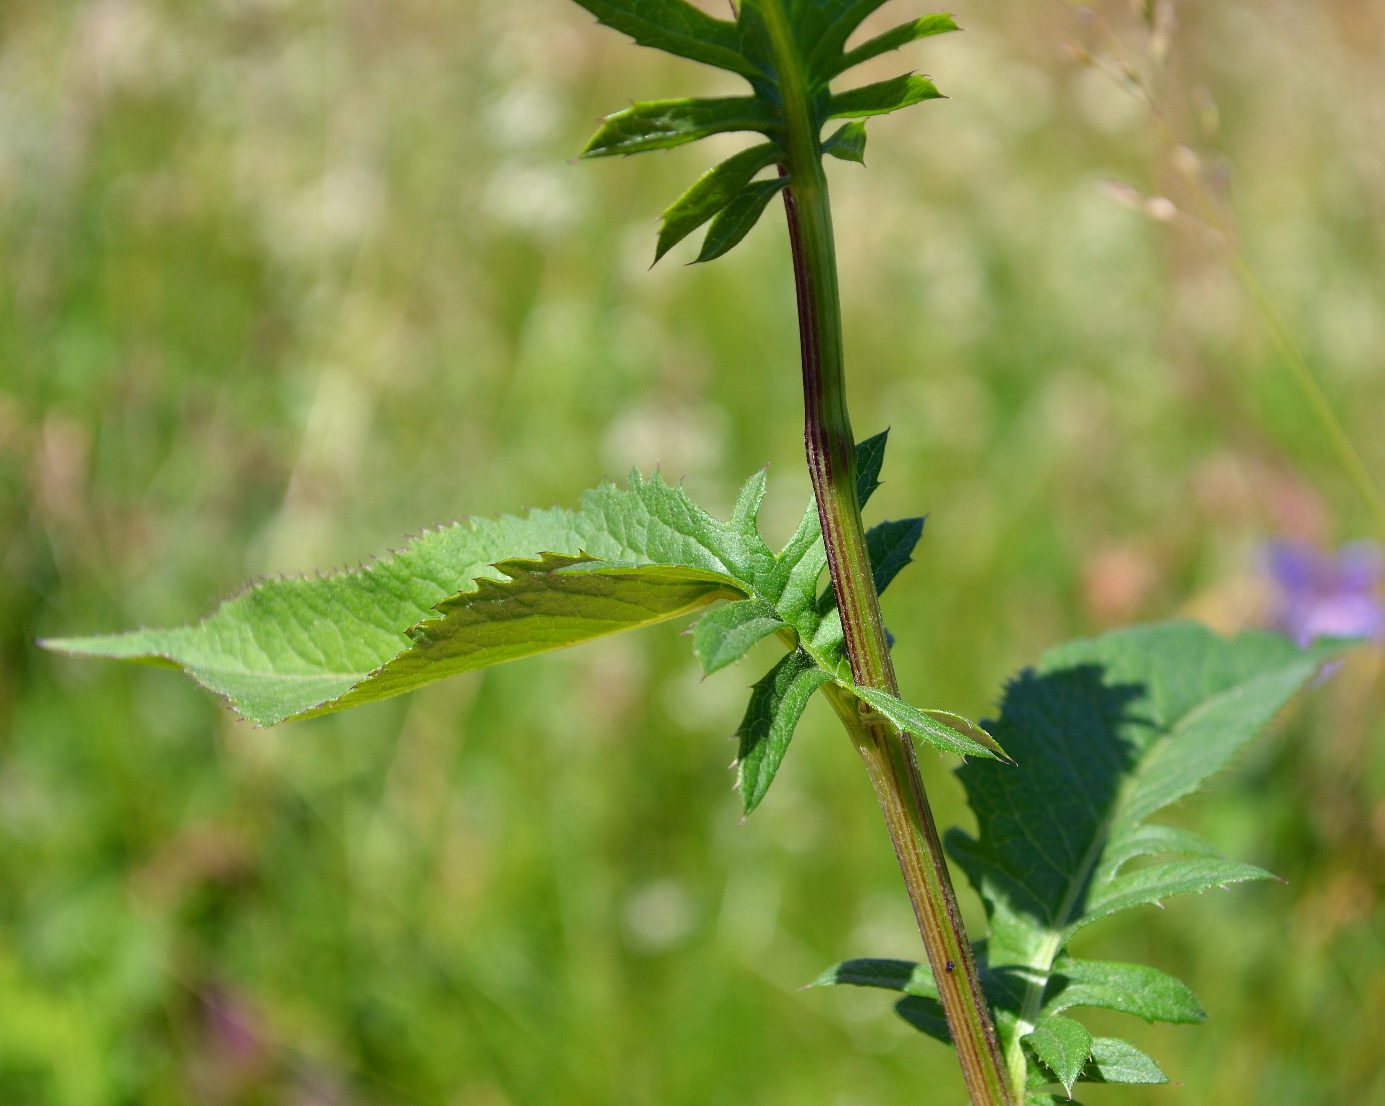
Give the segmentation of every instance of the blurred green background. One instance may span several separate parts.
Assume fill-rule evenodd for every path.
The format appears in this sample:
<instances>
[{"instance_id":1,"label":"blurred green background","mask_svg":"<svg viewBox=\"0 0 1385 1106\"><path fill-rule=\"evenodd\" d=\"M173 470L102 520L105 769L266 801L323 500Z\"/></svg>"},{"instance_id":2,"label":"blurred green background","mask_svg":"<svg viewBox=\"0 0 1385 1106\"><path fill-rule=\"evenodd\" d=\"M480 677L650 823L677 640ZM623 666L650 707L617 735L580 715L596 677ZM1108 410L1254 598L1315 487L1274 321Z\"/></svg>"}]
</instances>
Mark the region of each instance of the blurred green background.
<instances>
[{"instance_id":1,"label":"blurred green background","mask_svg":"<svg viewBox=\"0 0 1385 1106\"><path fill-rule=\"evenodd\" d=\"M201 614L249 575L352 564L441 519L574 500L603 475L658 465L719 512L749 472L771 462L765 529L782 541L807 502L791 280L782 218L769 217L732 256L692 270L693 242L650 272L656 214L735 137L625 162L572 161L598 116L639 98L734 88L732 78L634 48L564 0L3 0L0 18L0 1096L3 1106L704 1104L961 1105L954 1058L895 1019L882 993L798 989L841 957L919 954L907 903L865 775L821 704L813 704L769 799L744 826L726 767L746 690L774 649L703 682L675 625L463 678L343 716L258 732L170 672L67 661L35 650L36 636L172 623ZM1375 473L1384 474L1385 8L1376 0L1241 0L1160 8L1157 35L1121 0L1094 11L1051 0L959 3L965 34L928 41L875 70L925 69L952 98L872 123L867 169L832 163L856 431L894 430L873 518L930 512L922 550L885 602L908 697L985 716L1005 676L1060 638L1184 612L1232 629L1265 616L1257 548L1278 535L1330 544L1370 534L1369 521L1242 293L1180 170L1188 143L1233 197L1244 246ZM1158 1056L1178 1086L1085 1092L1088 1103L1385 1103L1385 754L1378 656L1367 655L1303 698L1242 764L1172 816L1288 879L1134 913L1082 935L1082 954L1147 961L1188 979L1212 1015L1201 1029L1092 1017ZM1166 47L1158 119L1106 69L1148 68ZM942 824L968 820L948 763L924 764ZM1148 205L1103 183L1111 177L1173 202ZM929 10L900 0L885 21Z\"/></svg>"}]
</instances>

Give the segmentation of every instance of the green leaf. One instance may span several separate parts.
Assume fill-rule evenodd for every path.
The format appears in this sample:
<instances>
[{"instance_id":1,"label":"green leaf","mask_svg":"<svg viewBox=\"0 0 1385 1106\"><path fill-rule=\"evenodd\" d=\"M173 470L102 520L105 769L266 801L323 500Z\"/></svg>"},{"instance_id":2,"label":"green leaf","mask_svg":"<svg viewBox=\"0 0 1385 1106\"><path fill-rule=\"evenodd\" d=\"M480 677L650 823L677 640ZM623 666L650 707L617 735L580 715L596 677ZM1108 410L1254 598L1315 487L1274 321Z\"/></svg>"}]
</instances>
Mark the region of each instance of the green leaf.
<instances>
[{"instance_id":1,"label":"green leaf","mask_svg":"<svg viewBox=\"0 0 1385 1106\"><path fill-rule=\"evenodd\" d=\"M822 76L830 79L851 68L873 58L923 38L960 29L950 14L939 12L905 23L867 41L845 53L823 68Z\"/></svg>"},{"instance_id":2,"label":"green leaf","mask_svg":"<svg viewBox=\"0 0 1385 1106\"><path fill-rule=\"evenodd\" d=\"M778 128L773 109L760 99L751 96L715 99L676 99L635 103L629 108L608 116L581 154L583 158L623 155L670 148L720 133L739 131L756 131L770 135Z\"/></svg>"},{"instance_id":3,"label":"green leaf","mask_svg":"<svg viewBox=\"0 0 1385 1106\"><path fill-rule=\"evenodd\" d=\"M197 625L97 637L46 641L45 647L78 655L108 657L179 667L261 726L326 712L404 691L453 671L529 654L682 613L722 598L777 600L787 573L758 536L754 515L764 476L753 477L731 523L721 523L695 505L680 488L633 474L627 491L608 484L584 494L580 510L535 510L521 517L470 520L431 531L397 552L348 573L256 582ZM535 617L524 617L523 604L534 604Z\"/></svg>"},{"instance_id":4,"label":"green leaf","mask_svg":"<svg viewBox=\"0 0 1385 1106\"><path fill-rule=\"evenodd\" d=\"M863 509L881 483L880 476L888 440L889 430L887 429L856 444L857 489L859 506Z\"/></svg>"},{"instance_id":5,"label":"green leaf","mask_svg":"<svg viewBox=\"0 0 1385 1106\"><path fill-rule=\"evenodd\" d=\"M861 118L889 113L922 102L943 97L931 80L919 75L909 74L834 95L830 99L824 118Z\"/></svg>"},{"instance_id":6,"label":"green leaf","mask_svg":"<svg viewBox=\"0 0 1385 1106\"><path fill-rule=\"evenodd\" d=\"M1128 829L1108 845L1103 856L1102 877L1109 879L1127 862L1138 857L1154 855L1185 855L1221 859L1221 852L1208 841L1188 831L1157 824L1141 824Z\"/></svg>"},{"instance_id":7,"label":"green leaf","mask_svg":"<svg viewBox=\"0 0 1385 1106\"><path fill-rule=\"evenodd\" d=\"M1091 1057L1079 1078L1080 1082L1151 1085L1169 1083L1168 1078L1153 1059L1129 1042L1115 1038L1094 1038L1092 1042Z\"/></svg>"},{"instance_id":8,"label":"green leaf","mask_svg":"<svg viewBox=\"0 0 1385 1106\"><path fill-rule=\"evenodd\" d=\"M846 41L863 21L887 0L818 0L814 2L797 5L794 17L794 31L809 72L817 83L825 83L832 71L831 67L841 57Z\"/></svg>"},{"instance_id":9,"label":"green leaf","mask_svg":"<svg viewBox=\"0 0 1385 1106\"><path fill-rule=\"evenodd\" d=\"M932 973L927 964L891 959L854 959L840 963L822 973L810 986L851 985L887 989L921 997L937 999L939 992Z\"/></svg>"},{"instance_id":10,"label":"green leaf","mask_svg":"<svg viewBox=\"0 0 1385 1106\"><path fill-rule=\"evenodd\" d=\"M1093 893L1080 917L1071 922L1065 932L1069 935L1099 919L1135 906L1156 904L1167 898L1182 894L1194 893L1249 880L1273 879L1273 874L1255 866L1224 860L1198 859L1172 862L1139 870L1111 879Z\"/></svg>"},{"instance_id":11,"label":"green leaf","mask_svg":"<svg viewBox=\"0 0 1385 1106\"><path fill-rule=\"evenodd\" d=\"M1010 760L1005 751L989 733L963 717L942 710L920 710L881 690L865 687L851 686L847 689L869 706L890 720L899 731L908 733L941 749L962 755Z\"/></svg>"},{"instance_id":12,"label":"green leaf","mask_svg":"<svg viewBox=\"0 0 1385 1106\"><path fill-rule=\"evenodd\" d=\"M753 76L757 70L741 55L739 31L734 23L713 18L684 0L576 0L602 23L628 35L640 44L720 68Z\"/></svg>"},{"instance_id":13,"label":"green leaf","mask_svg":"<svg viewBox=\"0 0 1385 1106\"><path fill-rule=\"evenodd\" d=\"M912 553L922 535L925 522L923 517L881 522L866 533L866 543L872 566L875 585L878 594L883 593L899 571L912 562Z\"/></svg>"},{"instance_id":14,"label":"green leaf","mask_svg":"<svg viewBox=\"0 0 1385 1106\"><path fill-rule=\"evenodd\" d=\"M1074 1007L1096 1007L1132 1014L1151 1022L1194 1024L1204 1022L1207 1014L1189 988L1180 981L1155 968L1141 965L1071 959L1064 957L1055 963L1043 997L1042 1007L1046 1012L1057 1013Z\"/></svg>"},{"instance_id":15,"label":"green leaf","mask_svg":"<svg viewBox=\"0 0 1385 1106\"><path fill-rule=\"evenodd\" d=\"M713 220L696 263L711 261L727 253L740 242L759 220L771 199L786 186L789 178L781 177L776 179L751 183L732 199Z\"/></svg>"},{"instance_id":16,"label":"green leaf","mask_svg":"<svg viewBox=\"0 0 1385 1106\"><path fill-rule=\"evenodd\" d=\"M737 762L738 782L746 815L751 813L765 796L787 750L795 728L814 692L834 677L822 670L810 656L800 649L786 655L753 689L751 699L737 733L740 743Z\"/></svg>"},{"instance_id":17,"label":"green leaf","mask_svg":"<svg viewBox=\"0 0 1385 1106\"><path fill-rule=\"evenodd\" d=\"M1088 1030L1075 1020L1056 1015L1044 1019L1026 1038L1036 1055L1055 1076L1069 1094L1092 1053L1093 1039Z\"/></svg>"},{"instance_id":18,"label":"green leaf","mask_svg":"<svg viewBox=\"0 0 1385 1106\"><path fill-rule=\"evenodd\" d=\"M945 1044L953 1044L942 1005L937 999L927 998L909 995L896 1003L895 1010L899 1017L921 1032Z\"/></svg>"},{"instance_id":19,"label":"green leaf","mask_svg":"<svg viewBox=\"0 0 1385 1106\"><path fill-rule=\"evenodd\" d=\"M742 151L705 173L663 213L656 252L656 264L672 247L723 209L748 185L755 175L776 162L783 155L777 143L767 143Z\"/></svg>"},{"instance_id":20,"label":"green leaf","mask_svg":"<svg viewBox=\"0 0 1385 1106\"><path fill-rule=\"evenodd\" d=\"M864 156L867 137L865 121L853 120L843 125L822 144L822 152L839 159L864 165Z\"/></svg>"},{"instance_id":21,"label":"green leaf","mask_svg":"<svg viewBox=\"0 0 1385 1106\"><path fill-rule=\"evenodd\" d=\"M1129 629L1048 652L1038 669L1023 672L1006 688L1000 720L988 726L1019 763L1013 770L972 761L957 770L980 828L976 839L954 828L947 836L948 848L984 901L992 928L987 943L989 971L1020 981L1024 990L1019 1015L998 1027L1004 1044L1031 1031L1044 1015L1080 1002L1153 1017L1197 1020L1200 1011L1191 995L1163 981L1154 995L1116 994L1141 978L1109 968L1087 969L1061 957L1072 932L1120 909L1267 873L1219 859L1204 841L1175 831L1153 831L1142 819L1193 790L1234 756L1341 645L1337 644L1302 651L1278 636L1251 632L1229 640L1191 622ZM1120 874L1128 860L1165 851L1194 856ZM1078 974L1060 985L1054 979L1066 970Z\"/></svg>"},{"instance_id":22,"label":"green leaf","mask_svg":"<svg viewBox=\"0 0 1385 1106\"><path fill-rule=\"evenodd\" d=\"M748 599L715 609L702 617L696 625L693 635L694 654L702 665L704 673L708 675L740 660L754 644L785 626L773 608L760 599Z\"/></svg>"}]
</instances>

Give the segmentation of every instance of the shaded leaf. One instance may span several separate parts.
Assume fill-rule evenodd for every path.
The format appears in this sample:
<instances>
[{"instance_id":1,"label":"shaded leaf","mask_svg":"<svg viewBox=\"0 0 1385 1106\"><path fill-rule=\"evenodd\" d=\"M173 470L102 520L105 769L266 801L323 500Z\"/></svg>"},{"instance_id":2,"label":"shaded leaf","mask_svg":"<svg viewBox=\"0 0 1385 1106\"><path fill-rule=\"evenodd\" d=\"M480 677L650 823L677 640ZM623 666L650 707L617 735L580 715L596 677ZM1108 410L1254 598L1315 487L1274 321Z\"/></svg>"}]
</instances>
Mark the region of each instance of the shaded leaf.
<instances>
[{"instance_id":1,"label":"shaded leaf","mask_svg":"<svg viewBox=\"0 0 1385 1106\"><path fill-rule=\"evenodd\" d=\"M602 23L630 36L639 44L727 70L749 75L757 71L741 54L739 31L734 23L713 18L685 0L576 0Z\"/></svg>"},{"instance_id":2,"label":"shaded leaf","mask_svg":"<svg viewBox=\"0 0 1385 1106\"><path fill-rule=\"evenodd\" d=\"M857 443L855 453L857 476L857 490L859 506L863 509L880 485L880 476L889 434L888 429Z\"/></svg>"},{"instance_id":3,"label":"shaded leaf","mask_svg":"<svg viewBox=\"0 0 1385 1106\"><path fill-rule=\"evenodd\" d=\"M1026 1038L1039 1060L1055 1075L1069 1094L1092 1053L1093 1038L1087 1029L1077 1021L1058 1015L1044 1019Z\"/></svg>"},{"instance_id":4,"label":"shaded leaf","mask_svg":"<svg viewBox=\"0 0 1385 1106\"><path fill-rule=\"evenodd\" d=\"M953 1044L942 1005L937 999L908 995L895 1004L895 1012L905 1021L916 1029L945 1044Z\"/></svg>"},{"instance_id":5,"label":"shaded leaf","mask_svg":"<svg viewBox=\"0 0 1385 1106\"><path fill-rule=\"evenodd\" d=\"M937 998L939 992L930 968L927 964L891 959L854 959L840 963L822 973L810 986L851 985L887 989L922 997Z\"/></svg>"},{"instance_id":6,"label":"shaded leaf","mask_svg":"<svg viewBox=\"0 0 1385 1106\"><path fill-rule=\"evenodd\" d=\"M919 75L910 74L832 95L824 118L861 118L889 113L922 102L943 97L931 80Z\"/></svg>"},{"instance_id":7,"label":"shaded leaf","mask_svg":"<svg viewBox=\"0 0 1385 1106\"><path fill-rule=\"evenodd\" d=\"M830 79L855 66L880 55L897 49L919 39L959 29L952 16L947 13L940 12L930 14L903 24L865 42L842 55L823 68L822 76Z\"/></svg>"},{"instance_id":8,"label":"shaded leaf","mask_svg":"<svg viewBox=\"0 0 1385 1106\"><path fill-rule=\"evenodd\" d=\"M581 154L583 158L623 155L670 148L720 133L742 131L773 132L778 126L773 110L761 100L752 96L714 99L676 99L635 103L629 108L607 117Z\"/></svg>"},{"instance_id":9,"label":"shaded leaf","mask_svg":"<svg viewBox=\"0 0 1385 1106\"><path fill-rule=\"evenodd\" d=\"M1142 818L1193 789L1244 746L1325 660L1342 650L1339 644L1301 651L1282 638L1255 632L1227 640L1194 623L1176 623L1126 630L1051 650L1037 670L1023 672L1006 688L1001 719L989 727L1019 763L1012 771L974 761L958 770L980 829L976 839L954 828L947 836L948 849L982 897L992 926L987 944L989 970L1023 982L1023 1009L1057 1010L1080 1002L1171 1020L1197 1020L1202 1010L1181 984L1127 966L1088 968L1059 957L1074 930L1116 910L1242 879L1265 878L1262 870L1209 856L1210 846L1189 834L1144 829ZM1196 857L1118 874L1121 865L1136 856L1175 851ZM1003 1043L1034 1028L1022 1018L999 1025ZM1069 969L1080 977L1057 981Z\"/></svg>"},{"instance_id":10,"label":"shaded leaf","mask_svg":"<svg viewBox=\"0 0 1385 1106\"><path fill-rule=\"evenodd\" d=\"M883 593L899 571L912 562L912 553L922 535L925 521L922 517L879 523L866 533L866 543L872 566L874 581L877 593Z\"/></svg>"},{"instance_id":11,"label":"shaded leaf","mask_svg":"<svg viewBox=\"0 0 1385 1106\"><path fill-rule=\"evenodd\" d=\"M696 261L700 263L711 261L727 253L739 243L758 221L772 198L787 185L789 179L782 177L777 179L751 183L731 200L713 220Z\"/></svg>"},{"instance_id":12,"label":"shaded leaf","mask_svg":"<svg viewBox=\"0 0 1385 1106\"><path fill-rule=\"evenodd\" d=\"M867 137L865 121L853 120L843 125L822 144L822 152L841 160L863 164Z\"/></svg>"},{"instance_id":13,"label":"shaded leaf","mask_svg":"<svg viewBox=\"0 0 1385 1106\"><path fill-rule=\"evenodd\" d=\"M672 247L723 209L748 185L755 175L774 163L782 155L777 143L767 143L740 152L705 173L663 213L656 251L656 264Z\"/></svg>"},{"instance_id":14,"label":"shaded leaf","mask_svg":"<svg viewBox=\"0 0 1385 1106\"><path fill-rule=\"evenodd\" d=\"M737 765L739 786L746 815L752 812L764 797L786 753L794 731L812 694L833 678L800 649L788 654L753 688L750 702L737 733L740 743Z\"/></svg>"}]
</instances>

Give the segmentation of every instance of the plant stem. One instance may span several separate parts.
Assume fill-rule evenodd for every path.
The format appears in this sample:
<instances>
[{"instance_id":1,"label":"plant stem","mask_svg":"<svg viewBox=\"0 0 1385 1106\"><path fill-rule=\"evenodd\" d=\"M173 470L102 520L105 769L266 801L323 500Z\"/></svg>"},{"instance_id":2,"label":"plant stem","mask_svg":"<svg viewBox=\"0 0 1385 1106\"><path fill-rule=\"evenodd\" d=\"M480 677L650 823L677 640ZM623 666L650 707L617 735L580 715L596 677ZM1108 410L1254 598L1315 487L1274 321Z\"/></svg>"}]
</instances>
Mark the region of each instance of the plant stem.
<instances>
[{"instance_id":1,"label":"plant stem","mask_svg":"<svg viewBox=\"0 0 1385 1106\"><path fill-rule=\"evenodd\" d=\"M784 101L786 165L780 167L792 182L783 192L794 258L799 314L805 406L805 447L847 652L856 683L899 694L881 615L857 497L854 442L846 400L842 332L832 222L819 139L799 58L781 0L762 0L761 6L773 47ZM839 693L828 694L865 763L897 854L973 1106L1012 1106L1016 1101L960 914L945 857L920 776L912 740L896 732L887 720Z\"/></svg>"}]
</instances>

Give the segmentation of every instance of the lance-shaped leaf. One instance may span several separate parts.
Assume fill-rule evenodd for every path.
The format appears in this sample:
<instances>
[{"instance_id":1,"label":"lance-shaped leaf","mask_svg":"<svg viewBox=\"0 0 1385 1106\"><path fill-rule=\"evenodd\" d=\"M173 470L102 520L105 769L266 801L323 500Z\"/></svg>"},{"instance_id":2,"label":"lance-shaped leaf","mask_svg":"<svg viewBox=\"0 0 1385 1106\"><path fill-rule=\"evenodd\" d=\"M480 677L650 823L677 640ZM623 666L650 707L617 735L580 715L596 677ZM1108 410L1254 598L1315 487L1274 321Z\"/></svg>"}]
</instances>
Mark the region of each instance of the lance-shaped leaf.
<instances>
[{"instance_id":1,"label":"lance-shaped leaf","mask_svg":"<svg viewBox=\"0 0 1385 1106\"><path fill-rule=\"evenodd\" d=\"M939 993L935 980L928 965L903 960L862 958L845 961L825 971L809 985L814 987L846 984L886 989L927 998L937 998Z\"/></svg>"},{"instance_id":2,"label":"lance-shaped leaf","mask_svg":"<svg viewBox=\"0 0 1385 1106\"><path fill-rule=\"evenodd\" d=\"M602 23L628 35L639 44L745 75L756 75L756 69L741 55L739 31L734 23L713 18L685 0L576 0Z\"/></svg>"},{"instance_id":3,"label":"lance-shaped leaf","mask_svg":"<svg viewBox=\"0 0 1385 1106\"><path fill-rule=\"evenodd\" d=\"M861 23L888 0L818 0L818 2L795 5L794 31L809 72L817 83L824 83L830 76L832 66L842 54L847 40Z\"/></svg>"},{"instance_id":4,"label":"lance-shaped leaf","mask_svg":"<svg viewBox=\"0 0 1385 1106\"><path fill-rule=\"evenodd\" d=\"M960 29L950 14L938 12L905 23L869 40L841 55L823 68L821 75L822 79L830 79L851 68L873 58L923 38Z\"/></svg>"},{"instance_id":5,"label":"lance-shaped leaf","mask_svg":"<svg viewBox=\"0 0 1385 1106\"><path fill-rule=\"evenodd\" d=\"M973 756L1010 762L1010 758L998 741L982 728L964 717L943 710L921 710L882 690L851 685L848 690L871 708L884 716L899 730L929 743L942 750L965 756Z\"/></svg>"},{"instance_id":6,"label":"lance-shaped leaf","mask_svg":"<svg viewBox=\"0 0 1385 1106\"><path fill-rule=\"evenodd\" d=\"M724 574L680 565L617 565L549 554L536 561L503 560L495 567L511 579L503 583L479 579L476 590L449 598L436 607L438 617L425 620L410 632L413 646L371 674L344 695L311 713L323 713L401 694L432 680L565 647L693 612L719 599L740 599L746 588Z\"/></svg>"},{"instance_id":7,"label":"lance-shaped leaf","mask_svg":"<svg viewBox=\"0 0 1385 1106\"><path fill-rule=\"evenodd\" d=\"M822 153L839 159L864 165L864 158L867 136L865 122L860 120L854 120L843 125L822 144Z\"/></svg>"},{"instance_id":8,"label":"lance-shaped leaf","mask_svg":"<svg viewBox=\"0 0 1385 1106\"><path fill-rule=\"evenodd\" d=\"M752 131L771 134L777 129L778 122L772 108L762 100L752 97L732 97L715 99L676 99L635 103L631 107L607 117L581 154L583 158L623 155L670 148L720 133L742 131Z\"/></svg>"},{"instance_id":9,"label":"lance-shaped leaf","mask_svg":"<svg viewBox=\"0 0 1385 1106\"><path fill-rule=\"evenodd\" d=\"M751 183L733 198L712 221L696 262L701 263L711 261L723 255L739 244L759 220L769 203L788 183L788 177Z\"/></svg>"},{"instance_id":10,"label":"lance-shaped leaf","mask_svg":"<svg viewBox=\"0 0 1385 1106\"><path fill-rule=\"evenodd\" d=\"M1196 1024L1206 1020L1206 1013L1189 988L1180 981L1153 967L1132 964L1081 960L1063 957L1055 962L1042 998L1042 1009L1050 1014L1081 1007L1101 1008L1132 1014L1148 1021L1181 1024Z\"/></svg>"},{"instance_id":11,"label":"lance-shaped leaf","mask_svg":"<svg viewBox=\"0 0 1385 1106\"><path fill-rule=\"evenodd\" d=\"M797 724L814 692L834 677L821 669L811 657L800 649L786 655L753 689L751 699L737 733L740 743L737 761L738 781L746 814L751 813L764 797L784 757Z\"/></svg>"},{"instance_id":12,"label":"lance-shaped leaf","mask_svg":"<svg viewBox=\"0 0 1385 1106\"><path fill-rule=\"evenodd\" d=\"M740 599L779 588L777 562L756 531L754 509L763 490L763 473L752 479L731 523L721 523L696 506L680 488L634 474L626 491L607 484L584 495L581 509L534 511L522 517L470 520L425 534L400 551L349 573L262 581L233 598L196 626L44 642L47 647L74 654L117 658L182 668L250 719L264 726L402 692L452 671L522 655L685 612L720 598ZM510 562L539 559L543 553L603 560L602 568L548 560L536 570ZM585 608L561 614L561 593ZM523 617L526 603L535 617Z\"/></svg>"},{"instance_id":13,"label":"lance-shaped leaf","mask_svg":"<svg viewBox=\"0 0 1385 1106\"><path fill-rule=\"evenodd\" d=\"M931 80L921 75L909 74L833 95L828 103L824 118L861 118L890 113L929 100L943 97Z\"/></svg>"},{"instance_id":14,"label":"lance-shaped leaf","mask_svg":"<svg viewBox=\"0 0 1385 1106\"><path fill-rule=\"evenodd\" d=\"M877 593L883 593L889 584L902 569L912 562L912 553L922 535L925 521L922 516L877 524L867 532L866 543L872 566L875 585Z\"/></svg>"},{"instance_id":15,"label":"lance-shaped leaf","mask_svg":"<svg viewBox=\"0 0 1385 1106\"><path fill-rule=\"evenodd\" d=\"M1038 1058L1057 1078L1069 1095L1092 1054L1093 1037L1085 1027L1075 1020L1056 1015L1046 1018L1026 1039Z\"/></svg>"},{"instance_id":16,"label":"lance-shaped leaf","mask_svg":"<svg viewBox=\"0 0 1385 1106\"><path fill-rule=\"evenodd\" d=\"M856 447L857 489L859 507L863 509L881 483L880 478L889 433L888 429L858 443Z\"/></svg>"},{"instance_id":17,"label":"lance-shaped leaf","mask_svg":"<svg viewBox=\"0 0 1385 1106\"><path fill-rule=\"evenodd\" d=\"M705 173L663 213L656 251L655 264L672 247L722 210L735 199L758 173L773 164L783 155L776 143L766 143L738 153Z\"/></svg>"},{"instance_id":18,"label":"lance-shaped leaf","mask_svg":"<svg viewBox=\"0 0 1385 1106\"><path fill-rule=\"evenodd\" d=\"M1006 688L1001 719L989 727L1016 759L1019 767L1003 771L978 761L958 769L980 829L975 840L956 828L947 835L948 848L983 898L991 925L988 947L989 970L1023 982L1018 1016L997 1020L1003 1043L1030 1032L1074 997L1148 1017L1195 1021L1200 1010L1190 995L1157 979L1141 979L1108 966L1088 967L1059 957L1072 933L1092 921L1129 906L1268 874L1259 869L1219 859L1187 834L1151 832L1142 819L1197 787L1232 758L1341 645L1300 651L1283 638L1255 632L1227 640L1194 623L1175 623L1124 631L1052 650L1036 671L1025 671ZM1123 873L1121 864L1162 847L1201 855ZM1157 984L1159 994L1117 996L1115 989Z\"/></svg>"}]
</instances>

